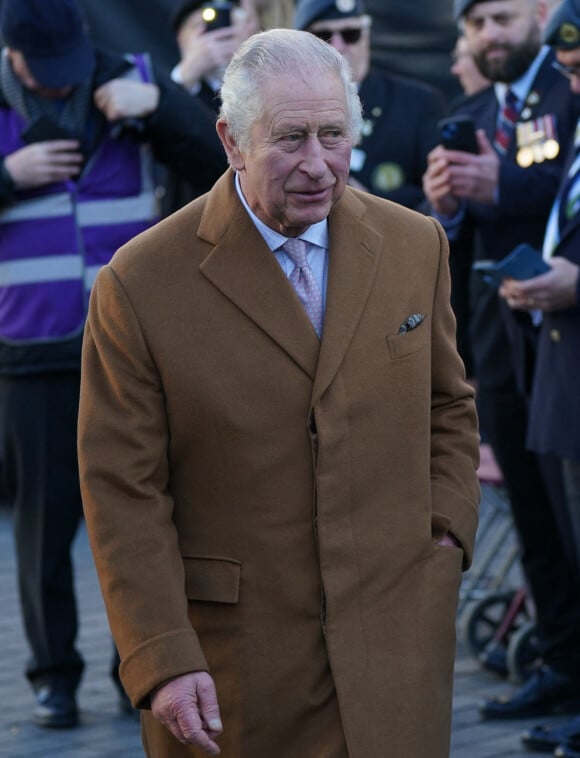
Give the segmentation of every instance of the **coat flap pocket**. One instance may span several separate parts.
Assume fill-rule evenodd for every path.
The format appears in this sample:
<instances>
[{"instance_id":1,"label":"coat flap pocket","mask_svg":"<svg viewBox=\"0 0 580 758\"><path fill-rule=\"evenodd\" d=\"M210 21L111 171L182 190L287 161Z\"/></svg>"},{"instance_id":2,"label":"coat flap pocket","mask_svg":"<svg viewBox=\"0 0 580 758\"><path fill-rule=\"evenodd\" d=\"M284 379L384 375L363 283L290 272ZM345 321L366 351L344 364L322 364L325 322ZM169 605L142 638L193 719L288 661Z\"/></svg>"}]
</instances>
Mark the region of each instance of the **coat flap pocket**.
<instances>
[{"instance_id":1,"label":"coat flap pocket","mask_svg":"<svg viewBox=\"0 0 580 758\"><path fill-rule=\"evenodd\" d=\"M186 594L189 600L214 602L234 604L238 602L241 567L240 562L226 558L202 557L192 557L187 556L183 557L185 572Z\"/></svg>"},{"instance_id":2,"label":"coat flap pocket","mask_svg":"<svg viewBox=\"0 0 580 758\"><path fill-rule=\"evenodd\" d=\"M387 336L387 344L390 355L392 359L400 358L417 352L428 345L431 337L430 325L427 318L415 328L402 334Z\"/></svg>"}]
</instances>

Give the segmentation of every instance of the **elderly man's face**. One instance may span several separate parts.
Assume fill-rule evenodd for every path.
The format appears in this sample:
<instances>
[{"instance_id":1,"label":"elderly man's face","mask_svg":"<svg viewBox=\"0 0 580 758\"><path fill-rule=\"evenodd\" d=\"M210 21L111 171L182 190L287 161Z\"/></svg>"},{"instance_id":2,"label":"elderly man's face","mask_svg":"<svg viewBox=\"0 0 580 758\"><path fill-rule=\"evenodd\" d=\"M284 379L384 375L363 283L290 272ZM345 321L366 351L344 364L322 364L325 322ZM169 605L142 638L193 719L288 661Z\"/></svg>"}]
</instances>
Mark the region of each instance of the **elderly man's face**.
<instances>
[{"instance_id":1,"label":"elderly man's face","mask_svg":"<svg viewBox=\"0 0 580 758\"><path fill-rule=\"evenodd\" d=\"M333 205L343 194L349 172L351 144L346 96L342 82L338 76L309 75L308 71L296 75L281 76L265 81L263 91L264 115L252 126L250 147L247 153L242 153L233 141L224 122L218 122L218 130L232 167L239 171L243 193L252 210L265 224L287 236L297 236L309 226L327 217Z\"/></svg>"},{"instance_id":2,"label":"elderly man's face","mask_svg":"<svg viewBox=\"0 0 580 758\"><path fill-rule=\"evenodd\" d=\"M469 47L481 73L490 80L509 83L514 81L523 75L541 48L541 33L536 3L532 0L487 0L483 2L476 2L468 11L465 18L464 31Z\"/></svg>"},{"instance_id":3,"label":"elderly man's face","mask_svg":"<svg viewBox=\"0 0 580 758\"><path fill-rule=\"evenodd\" d=\"M370 63L370 18L366 16L356 16L352 18L315 21L307 30L320 37L330 44L343 55L350 65L353 81L359 83L364 79L368 72Z\"/></svg>"}]
</instances>

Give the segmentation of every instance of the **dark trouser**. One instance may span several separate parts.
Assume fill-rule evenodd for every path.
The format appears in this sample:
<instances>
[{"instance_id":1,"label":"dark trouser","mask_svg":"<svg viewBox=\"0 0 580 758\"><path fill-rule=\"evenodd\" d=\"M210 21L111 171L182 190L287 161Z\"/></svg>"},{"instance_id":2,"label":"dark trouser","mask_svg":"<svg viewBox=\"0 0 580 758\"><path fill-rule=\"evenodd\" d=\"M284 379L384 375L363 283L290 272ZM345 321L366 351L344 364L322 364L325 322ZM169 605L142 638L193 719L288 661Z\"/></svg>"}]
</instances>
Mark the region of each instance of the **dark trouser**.
<instances>
[{"instance_id":1,"label":"dark trouser","mask_svg":"<svg viewBox=\"0 0 580 758\"><path fill-rule=\"evenodd\" d=\"M478 393L478 404L485 420L486 430L492 448L502 472L510 501L512 514L522 549L522 566L536 611L536 621L542 657L555 668L580 677L580 581L568 534L564 536L563 527L567 517L556 495L561 484L558 471L549 460L540 461L537 456L526 449L527 410L525 402L517 391L501 393L480 389Z\"/></svg>"},{"instance_id":2,"label":"dark trouser","mask_svg":"<svg viewBox=\"0 0 580 758\"><path fill-rule=\"evenodd\" d=\"M563 459L563 465L564 481L566 493L566 498L571 525L571 531L574 537L574 546L578 563L580 566L580 462L575 460L567 459Z\"/></svg>"},{"instance_id":3,"label":"dark trouser","mask_svg":"<svg viewBox=\"0 0 580 758\"><path fill-rule=\"evenodd\" d=\"M72 690L78 686L83 668L83 661L75 646L77 631L77 611L73 582L71 548L82 514L76 451L76 435L80 372L68 371L18 377L0 377L0 431L7 491L13 502L19 589L24 627L31 651L26 673L35 690L47 683L60 684Z\"/></svg>"}]
</instances>

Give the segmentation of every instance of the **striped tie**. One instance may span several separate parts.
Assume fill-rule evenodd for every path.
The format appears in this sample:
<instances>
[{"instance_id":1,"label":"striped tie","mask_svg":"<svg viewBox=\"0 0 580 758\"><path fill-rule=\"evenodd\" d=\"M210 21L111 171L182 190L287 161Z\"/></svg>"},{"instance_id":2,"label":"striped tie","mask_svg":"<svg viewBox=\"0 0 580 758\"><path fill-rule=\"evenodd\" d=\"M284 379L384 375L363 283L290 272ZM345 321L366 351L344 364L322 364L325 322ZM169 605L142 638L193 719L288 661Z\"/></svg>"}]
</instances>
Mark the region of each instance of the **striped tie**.
<instances>
[{"instance_id":1,"label":"striped tie","mask_svg":"<svg viewBox=\"0 0 580 758\"><path fill-rule=\"evenodd\" d=\"M514 133L516 124L519 116L518 99L509 88L506 93L504 105L500 112L494 138L494 146L500 155L505 155L507 151Z\"/></svg>"}]
</instances>

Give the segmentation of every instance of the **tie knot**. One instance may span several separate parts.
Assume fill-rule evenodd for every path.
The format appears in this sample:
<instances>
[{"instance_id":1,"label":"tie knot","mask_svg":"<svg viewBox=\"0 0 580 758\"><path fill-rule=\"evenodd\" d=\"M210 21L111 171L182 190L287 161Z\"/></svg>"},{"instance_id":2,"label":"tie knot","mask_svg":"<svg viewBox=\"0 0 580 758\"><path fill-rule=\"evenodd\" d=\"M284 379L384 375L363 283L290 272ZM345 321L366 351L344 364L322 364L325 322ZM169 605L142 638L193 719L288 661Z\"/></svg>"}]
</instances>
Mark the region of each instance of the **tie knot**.
<instances>
[{"instance_id":1,"label":"tie knot","mask_svg":"<svg viewBox=\"0 0 580 758\"><path fill-rule=\"evenodd\" d=\"M506 93L505 100L505 104L509 107L517 107L519 101L517 97L511 89L508 89Z\"/></svg>"},{"instance_id":2,"label":"tie knot","mask_svg":"<svg viewBox=\"0 0 580 758\"><path fill-rule=\"evenodd\" d=\"M307 265L307 246L305 241L299 238L289 238L282 246L285 252L297 268L301 269Z\"/></svg>"}]
</instances>

